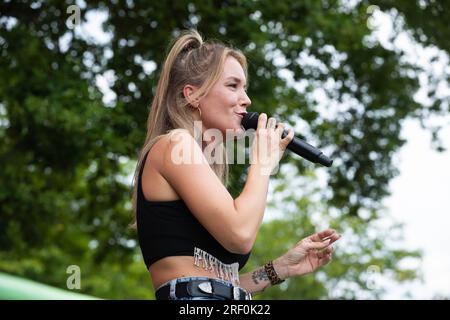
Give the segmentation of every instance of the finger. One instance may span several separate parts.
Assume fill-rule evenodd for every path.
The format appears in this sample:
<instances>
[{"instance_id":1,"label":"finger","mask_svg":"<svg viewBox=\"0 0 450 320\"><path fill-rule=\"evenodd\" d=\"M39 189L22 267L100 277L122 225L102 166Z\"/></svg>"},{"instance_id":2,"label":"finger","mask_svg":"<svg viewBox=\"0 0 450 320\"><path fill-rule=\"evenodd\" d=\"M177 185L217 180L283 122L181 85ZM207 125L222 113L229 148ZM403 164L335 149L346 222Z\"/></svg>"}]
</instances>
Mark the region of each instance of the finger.
<instances>
[{"instance_id":1,"label":"finger","mask_svg":"<svg viewBox=\"0 0 450 320\"><path fill-rule=\"evenodd\" d=\"M331 244L339 240L339 239L343 236L338 233L334 233L336 234L332 234L331 236L325 238L325 239L329 239L331 240L330 243Z\"/></svg>"},{"instance_id":2,"label":"finger","mask_svg":"<svg viewBox=\"0 0 450 320\"><path fill-rule=\"evenodd\" d=\"M323 250L323 254L326 255L332 254L334 250L333 246L330 245Z\"/></svg>"},{"instance_id":3,"label":"finger","mask_svg":"<svg viewBox=\"0 0 450 320\"><path fill-rule=\"evenodd\" d=\"M324 265L328 263L332 260L332 256L330 255L326 255L321 259L319 259L319 264L323 266Z\"/></svg>"},{"instance_id":4,"label":"finger","mask_svg":"<svg viewBox=\"0 0 450 320\"><path fill-rule=\"evenodd\" d=\"M332 245L331 244L331 240L330 242L325 248L321 249L321 252L328 253L330 253L334 251L334 249Z\"/></svg>"},{"instance_id":5,"label":"finger","mask_svg":"<svg viewBox=\"0 0 450 320\"><path fill-rule=\"evenodd\" d=\"M337 233L334 234L330 236L331 242L329 243L333 243L338 240L343 236Z\"/></svg>"},{"instance_id":6,"label":"finger","mask_svg":"<svg viewBox=\"0 0 450 320\"><path fill-rule=\"evenodd\" d=\"M285 127L285 124L280 122L281 123L277 123L276 126L276 131L281 138Z\"/></svg>"},{"instance_id":7,"label":"finger","mask_svg":"<svg viewBox=\"0 0 450 320\"><path fill-rule=\"evenodd\" d=\"M293 139L294 137L294 133L293 129L289 128L288 131L288 133L282 140L286 145L290 143Z\"/></svg>"},{"instance_id":8,"label":"finger","mask_svg":"<svg viewBox=\"0 0 450 320\"><path fill-rule=\"evenodd\" d=\"M317 253L317 257L320 259L322 259L328 255L329 255L328 248L326 248L326 249L318 251Z\"/></svg>"},{"instance_id":9,"label":"finger","mask_svg":"<svg viewBox=\"0 0 450 320\"><path fill-rule=\"evenodd\" d=\"M329 245L329 246L325 248L320 250L319 252L321 256L321 257L327 255L331 254L335 251L334 250L333 246Z\"/></svg>"},{"instance_id":10,"label":"finger","mask_svg":"<svg viewBox=\"0 0 450 320\"><path fill-rule=\"evenodd\" d=\"M327 229L322 231L321 231L312 235L309 237L311 240L316 242L321 241L325 239L325 240L337 232L333 229Z\"/></svg>"},{"instance_id":11,"label":"finger","mask_svg":"<svg viewBox=\"0 0 450 320\"><path fill-rule=\"evenodd\" d=\"M307 250L316 249L323 249L327 247L330 243L330 242L329 238L328 240L317 242L308 242L304 243L304 245Z\"/></svg>"},{"instance_id":12,"label":"finger","mask_svg":"<svg viewBox=\"0 0 450 320\"><path fill-rule=\"evenodd\" d=\"M334 235L338 233L335 231L337 230L329 228L331 229L327 229L318 233L319 238L322 240L330 238Z\"/></svg>"},{"instance_id":13,"label":"finger","mask_svg":"<svg viewBox=\"0 0 450 320\"><path fill-rule=\"evenodd\" d=\"M275 118L271 117L270 117L267 123L267 129L275 129L276 123L277 122Z\"/></svg>"},{"instance_id":14,"label":"finger","mask_svg":"<svg viewBox=\"0 0 450 320\"><path fill-rule=\"evenodd\" d=\"M322 255L321 259L318 260L327 261L327 262L331 260L332 260L332 253L327 253L323 252Z\"/></svg>"},{"instance_id":15,"label":"finger","mask_svg":"<svg viewBox=\"0 0 450 320\"><path fill-rule=\"evenodd\" d=\"M265 113L261 113L258 118L258 120L257 131L261 131L262 129L266 129L267 117L267 116Z\"/></svg>"}]
</instances>

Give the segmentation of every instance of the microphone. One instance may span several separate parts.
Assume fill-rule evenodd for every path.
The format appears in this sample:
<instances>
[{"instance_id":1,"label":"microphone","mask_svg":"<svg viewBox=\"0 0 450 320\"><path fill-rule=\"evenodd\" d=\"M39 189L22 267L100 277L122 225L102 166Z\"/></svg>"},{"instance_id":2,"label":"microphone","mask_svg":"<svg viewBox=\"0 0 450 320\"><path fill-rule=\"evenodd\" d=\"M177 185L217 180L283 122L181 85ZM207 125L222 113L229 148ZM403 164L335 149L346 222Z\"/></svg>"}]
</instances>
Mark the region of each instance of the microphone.
<instances>
[{"instance_id":1,"label":"microphone","mask_svg":"<svg viewBox=\"0 0 450 320\"><path fill-rule=\"evenodd\" d=\"M304 140L294 137L292 141L287 145L287 149L288 149L300 156L312 162L321 164L328 167L332 165L333 161L322 153L320 150L305 142ZM258 120L259 114L256 112L249 112L243 116L242 123L241 123L245 130L252 129L257 129ZM284 130L282 134L282 138L288 135L288 131Z\"/></svg>"}]
</instances>

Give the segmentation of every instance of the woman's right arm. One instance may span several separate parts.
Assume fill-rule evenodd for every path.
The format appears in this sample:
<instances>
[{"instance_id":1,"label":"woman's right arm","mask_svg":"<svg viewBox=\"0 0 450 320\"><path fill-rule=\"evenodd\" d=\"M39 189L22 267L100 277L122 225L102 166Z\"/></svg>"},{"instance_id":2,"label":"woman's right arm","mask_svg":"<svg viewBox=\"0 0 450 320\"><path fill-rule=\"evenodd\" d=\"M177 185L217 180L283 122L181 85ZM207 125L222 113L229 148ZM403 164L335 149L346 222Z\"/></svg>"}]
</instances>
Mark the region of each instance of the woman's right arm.
<instances>
[{"instance_id":1,"label":"woman's right arm","mask_svg":"<svg viewBox=\"0 0 450 320\"><path fill-rule=\"evenodd\" d=\"M269 121L266 128L266 117L263 113L259 120L257 131L252 149L252 162L250 166L247 181L241 194L234 200L228 191L210 167L200 147L191 135L185 131L181 131L173 135L174 140L167 136L157 142L163 160L158 166L159 171L184 201L190 210L199 221L224 248L233 253L246 254L251 250L264 215L267 198L267 194L270 175L268 174L278 162L281 157L272 157L276 150L282 153L293 137L291 129L288 136L280 141L275 139L275 135L281 136L283 125L279 123L279 128L275 130L275 119ZM179 162L181 150L188 152L190 161ZM266 155L261 155L258 140L265 143ZM276 145L273 141L278 141Z\"/></svg>"}]
</instances>

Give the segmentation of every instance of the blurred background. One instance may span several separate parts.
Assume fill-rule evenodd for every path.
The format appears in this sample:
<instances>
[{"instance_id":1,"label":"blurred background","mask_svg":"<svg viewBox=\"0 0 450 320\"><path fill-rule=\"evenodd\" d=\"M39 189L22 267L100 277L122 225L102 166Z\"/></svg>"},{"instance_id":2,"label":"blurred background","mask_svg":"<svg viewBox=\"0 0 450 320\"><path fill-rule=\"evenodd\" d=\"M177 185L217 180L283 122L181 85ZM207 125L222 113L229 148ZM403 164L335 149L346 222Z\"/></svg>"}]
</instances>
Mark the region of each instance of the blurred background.
<instances>
[{"instance_id":1,"label":"blurred background","mask_svg":"<svg viewBox=\"0 0 450 320\"><path fill-rule=\"evenodd\" d=\"M445 0L351 1L246 0L236 1L117 1L0 1L0 235L0 291L5 299L16 283L6 276L14 276L75 293L109 299L154 299L153 289L138 246L136 233L128 227L131 220L131 178L146 132L146 118L169 42L184 29L195 28L207 39L216 39L243 51L249 62L249 95L252 100L251 110L271 114L295 128L297 135L320 148L335 160L332 168L322 168L289 153L284 154L279 172L271 180L267 213L250 259L243 271L249 271L282 254L303 237L330 226L345 236L337 245L334 261L312 275L294 278L259 295L254 299L450 299L450 232L450 116L449 99L450 2ZM248 165L231 165L231 179L228 188L234 197L243 189ZM78 286L70 286L74 270L79 272Z\"/></svg>"}]
</instances>

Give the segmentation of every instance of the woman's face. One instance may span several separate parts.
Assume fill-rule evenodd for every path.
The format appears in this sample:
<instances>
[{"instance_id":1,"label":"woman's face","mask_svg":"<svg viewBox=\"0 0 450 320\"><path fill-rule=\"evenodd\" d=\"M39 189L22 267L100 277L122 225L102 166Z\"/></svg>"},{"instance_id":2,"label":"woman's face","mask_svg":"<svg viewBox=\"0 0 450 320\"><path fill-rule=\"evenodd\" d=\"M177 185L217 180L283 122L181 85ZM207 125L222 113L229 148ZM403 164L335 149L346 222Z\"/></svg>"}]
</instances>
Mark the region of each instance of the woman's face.
<instances>
[{"instance_id":1,"label":"woman's face","mask_svg":"<svg viewBox=\"0 0 450 320\"><path fill-rule=\"evenodd\" d=\"M224 141L226 137L227 128L238 134L242 134L241 122L243 117L242 113L245 113L251 102L246 92L246 79L243 69L240 64L235 58L228 56L224 64L224 69L219 79L206 96L199 100L199 105L201 109L201 117L203 129L216 128L222 132Z\"/></svg>"}]
</instances>

